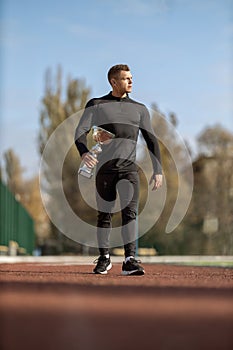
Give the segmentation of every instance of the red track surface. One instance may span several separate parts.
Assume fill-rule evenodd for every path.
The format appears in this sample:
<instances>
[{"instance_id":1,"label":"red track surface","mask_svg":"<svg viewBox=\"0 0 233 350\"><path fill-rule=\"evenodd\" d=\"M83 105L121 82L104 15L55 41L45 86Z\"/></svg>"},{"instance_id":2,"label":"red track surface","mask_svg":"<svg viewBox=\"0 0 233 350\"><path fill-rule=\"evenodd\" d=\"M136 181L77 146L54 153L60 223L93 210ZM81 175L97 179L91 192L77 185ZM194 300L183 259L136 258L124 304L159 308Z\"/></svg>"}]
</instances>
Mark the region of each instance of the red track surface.
<instances>
[{"instance_id":1,"label":"red track surface","mask_svg":"<svg viewBox=\"0 0 233 350\"><path fill-rule=\"evenodd\" d=\"M209 350L233 350L233 270L221 268L190 267L165 265L145 265L147 275L138 277L134 276L126 277L120 275L121 265L116 263L108 275L104 276L91 274L92 266L32 264L0 264L0 350L93 350L125 350L149 349L168 350Z\"/></svg>"}]
</instances>

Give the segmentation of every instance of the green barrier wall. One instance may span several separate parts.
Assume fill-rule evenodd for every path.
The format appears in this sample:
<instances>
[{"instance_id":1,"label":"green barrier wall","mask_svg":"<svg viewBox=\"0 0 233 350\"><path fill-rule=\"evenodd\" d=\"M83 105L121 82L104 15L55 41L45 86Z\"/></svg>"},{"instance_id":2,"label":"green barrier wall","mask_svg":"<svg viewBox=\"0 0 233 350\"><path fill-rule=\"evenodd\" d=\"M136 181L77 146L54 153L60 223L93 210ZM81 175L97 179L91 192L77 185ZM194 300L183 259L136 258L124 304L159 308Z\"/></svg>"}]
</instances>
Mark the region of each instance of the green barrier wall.
<instances>
[{"instance_id":1,"label":"green barrier wall","mask_svg":"<svg viewBox=\"0 0 233 350\"><path fill-rule=\"evenodd\" d=\"M35 242L34 223L32 218L21 204L16 200L14 196L4 184L0 181L0 245L4 245L8 246L10 240L16 241L20 247L26 248L27 254L32 254L34 248Z\"/></svg>"}]
</instances>

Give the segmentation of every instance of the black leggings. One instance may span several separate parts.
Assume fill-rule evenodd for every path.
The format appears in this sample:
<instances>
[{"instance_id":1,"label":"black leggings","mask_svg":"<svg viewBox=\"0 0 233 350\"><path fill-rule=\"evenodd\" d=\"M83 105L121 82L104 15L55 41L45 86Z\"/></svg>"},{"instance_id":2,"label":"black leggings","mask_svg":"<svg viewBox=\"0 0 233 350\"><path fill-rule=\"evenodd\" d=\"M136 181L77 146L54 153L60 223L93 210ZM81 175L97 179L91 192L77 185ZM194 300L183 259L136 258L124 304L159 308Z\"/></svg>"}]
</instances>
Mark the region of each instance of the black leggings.
<instances>
[{"instance_id":1,"label":"black leggings","mask_svg":"<svg viewBox=\"0 0 233 350\"><path fill-rule=\"evenodd\" d=\"M135 256L136 246L136 220L138 208L139 188L139 177L137 171L133 172L120 172L104 173L98 172L96 178L96 183L97 195L96 197L98 210L97 231L97 237L100 254L105 255L109 253L109 240L111 228L112 217L112 213L115 203L116 197L118 192L120 201L122 222L122 227L121 232L123 243L124 243L125 257L131 256Z\"/></svg>"}]
</instances>

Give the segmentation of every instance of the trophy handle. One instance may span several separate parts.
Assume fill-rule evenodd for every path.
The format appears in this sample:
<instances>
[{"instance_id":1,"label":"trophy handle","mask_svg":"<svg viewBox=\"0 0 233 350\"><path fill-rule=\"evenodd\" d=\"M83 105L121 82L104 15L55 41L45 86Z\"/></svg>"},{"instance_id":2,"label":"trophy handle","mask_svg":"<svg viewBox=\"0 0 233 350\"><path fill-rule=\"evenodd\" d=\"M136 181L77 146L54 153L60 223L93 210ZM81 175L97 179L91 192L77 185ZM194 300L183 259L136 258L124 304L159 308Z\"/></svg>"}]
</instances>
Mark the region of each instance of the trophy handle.
<instances>
[{"instance_id":1,"label":"trophy handle","mask_svg":"<svg viewBox=\"0 0 233 350\"><path fill-rule=\"evenodd\" d=\"M94 141L99 143L100 144L108 144L115 136L114 134L102 128L97 126L92 126L93 134L92 136Z\"/></svg>"}]
</instances>

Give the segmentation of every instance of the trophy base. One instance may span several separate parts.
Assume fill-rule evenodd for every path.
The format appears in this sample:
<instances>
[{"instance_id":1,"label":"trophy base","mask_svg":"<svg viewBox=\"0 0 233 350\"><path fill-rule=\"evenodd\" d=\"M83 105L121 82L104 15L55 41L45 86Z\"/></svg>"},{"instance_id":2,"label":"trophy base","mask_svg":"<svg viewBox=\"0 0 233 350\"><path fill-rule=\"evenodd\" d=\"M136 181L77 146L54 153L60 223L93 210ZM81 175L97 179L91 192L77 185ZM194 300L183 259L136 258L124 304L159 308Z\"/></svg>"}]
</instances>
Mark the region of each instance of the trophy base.
<instances>
[{"instance_id":1,"label":"trophy base","mask_svg":"<svg viewBox=\"0 0 233 350\"><path fill-rule=\"evenodd\" d=\"M86 170L80 169L78 173L78 174L90 179L93 175L93 173L85 171Z\"/></svg>"}]
</instances>

